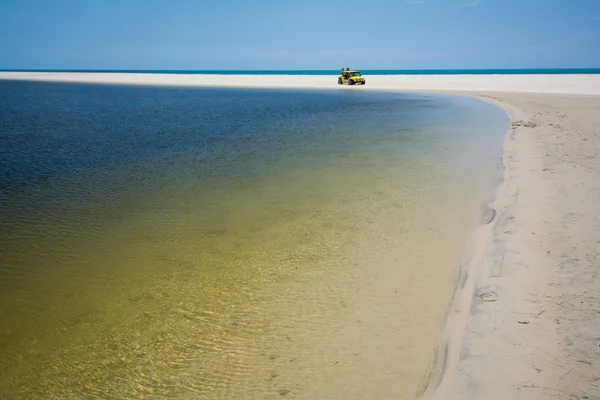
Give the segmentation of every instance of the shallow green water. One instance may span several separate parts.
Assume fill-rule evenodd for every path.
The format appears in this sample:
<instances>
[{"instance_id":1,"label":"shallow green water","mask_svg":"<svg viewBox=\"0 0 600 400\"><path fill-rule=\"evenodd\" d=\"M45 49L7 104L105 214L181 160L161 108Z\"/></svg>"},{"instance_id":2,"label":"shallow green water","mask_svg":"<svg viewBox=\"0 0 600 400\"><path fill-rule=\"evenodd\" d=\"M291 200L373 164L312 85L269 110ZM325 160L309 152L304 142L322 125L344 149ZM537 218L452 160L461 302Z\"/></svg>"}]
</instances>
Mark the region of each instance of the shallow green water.
<instances>
[{"instance_id":1,"label":"shallow green water","mask_svg":"<svg viewBox=\"0 0 600 400\"><path fill-rule=\"evenodd\" d=\"M481 220L498 179L501 142L509 121L500 110L475 100L449 97L349 91L334 92L171 89L81 85L2 83L0 117L2 162L0 296L0 393L7 398L275 398L364 398L369 394L411 399L419 388L436 346L468 232Z\"/></svg>"}]
</instances>

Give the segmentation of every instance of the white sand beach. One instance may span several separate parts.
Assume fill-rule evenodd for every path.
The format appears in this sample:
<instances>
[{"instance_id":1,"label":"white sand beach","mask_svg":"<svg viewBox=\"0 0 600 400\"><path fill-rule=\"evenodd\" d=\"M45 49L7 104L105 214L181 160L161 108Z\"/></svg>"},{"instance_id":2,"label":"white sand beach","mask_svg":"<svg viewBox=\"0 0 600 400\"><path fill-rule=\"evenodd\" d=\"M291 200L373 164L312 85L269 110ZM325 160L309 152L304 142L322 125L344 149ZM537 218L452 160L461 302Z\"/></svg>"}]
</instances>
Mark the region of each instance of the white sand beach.
<instances>
[{"instance_id":1,"label":"white sand beach","mask_svg":"<svg viewBox=\"0 0 600 400\"><path fill-rule=\"evenodd\" d=\"M512 119L512 127L506 136L504 154L504 181L498 189L493 206L495 213L493 220L473 233L472 244L453 303L449 308L447 327L440 347L438 363L431 372L431 380L423 397L436 399L600 399L600 75L505 75L367 76L367 85L358 87L337 86L335 76L193 75L102 73L45 73L1 72L0 79L133 84L297 88L328 88L334 90L391 90L440 92L477 97L502 107Z\"/></svg>"},{"instance_id":2,"label":"white sand beach","mask_svg":"<svg viewBox=\"0 0 600 400\"><path fill-rule=\"evenodd\" d=\"M384 75L378 76L366 76L367 83L365 88L413 91L482 92L554 93L572 94L600 94L600 77L596 75ZM305 88L338 88L335 76L277 75L210 75L131 73L80 73L70 72L66 73L46 72L0 72L0 79L52 81L64 82L115 83L149 85L196 86L231 87L270 87Z\"/></svg>"}]
</instances>

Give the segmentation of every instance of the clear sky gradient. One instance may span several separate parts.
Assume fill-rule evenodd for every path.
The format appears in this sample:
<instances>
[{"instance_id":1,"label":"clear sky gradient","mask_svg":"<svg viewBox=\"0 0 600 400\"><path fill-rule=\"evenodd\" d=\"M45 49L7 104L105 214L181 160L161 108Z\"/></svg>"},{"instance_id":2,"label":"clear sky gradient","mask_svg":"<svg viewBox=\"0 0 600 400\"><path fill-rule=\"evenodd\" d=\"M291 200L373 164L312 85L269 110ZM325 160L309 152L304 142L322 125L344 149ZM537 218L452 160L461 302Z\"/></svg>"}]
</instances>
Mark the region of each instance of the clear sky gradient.
<instances>
[{"instance_id":1,"label":"clear sky gradient","mask_svg":"<svg viewBox=\"0 0 600 400\"><path fill-rule=\"evenodd\" d=\"M600 0L329 0L62 0L0 0L0 69L337 69L345 66L366 69L542 68L600 68Z\"/></svg>"}]
</instances>

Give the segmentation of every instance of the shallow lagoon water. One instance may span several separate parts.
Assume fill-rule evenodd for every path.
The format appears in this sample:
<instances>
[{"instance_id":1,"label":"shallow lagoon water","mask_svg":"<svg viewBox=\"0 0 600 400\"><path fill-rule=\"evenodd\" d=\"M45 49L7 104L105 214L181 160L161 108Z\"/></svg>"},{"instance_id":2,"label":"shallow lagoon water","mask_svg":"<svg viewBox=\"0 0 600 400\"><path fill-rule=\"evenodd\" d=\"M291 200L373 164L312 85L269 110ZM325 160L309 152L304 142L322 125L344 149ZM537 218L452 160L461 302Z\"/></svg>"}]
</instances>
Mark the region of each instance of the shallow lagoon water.
<instances>
[{"instance_id":1,"label":"shallow lagoon water","mask_svg":"<svg viewBox=\"0 0 600 400\"><path fill-rule=\"evenodd\" d=\"M127 86L2 82L0 92L0 393L7 398L276 398L357 398L374 397L414 398L433 360L468 234L482 220L498 178L503 137L509 120L500 109L470 98L352 90L318 91L131 87Z\"/></svg>"}]
</instances>

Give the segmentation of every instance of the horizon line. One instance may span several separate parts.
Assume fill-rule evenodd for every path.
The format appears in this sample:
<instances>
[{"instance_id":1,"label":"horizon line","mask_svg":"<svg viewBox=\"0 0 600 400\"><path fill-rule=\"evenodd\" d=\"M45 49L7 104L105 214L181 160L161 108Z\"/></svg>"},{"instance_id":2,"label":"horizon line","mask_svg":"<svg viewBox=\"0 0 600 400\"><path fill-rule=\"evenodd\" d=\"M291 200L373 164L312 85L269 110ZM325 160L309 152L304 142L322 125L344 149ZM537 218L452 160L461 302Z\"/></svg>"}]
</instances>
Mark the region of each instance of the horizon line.
<instances>
[{"instance_id":1,"label":"horizon line","mask_svg":"<svg viewBox=\"0 0 600 400\"><path fill-rule=\"evenodd\" d=\"M293 69L251 68L240 68L236 69L230 68L217 68L201 69L179 68L151 68L145 69L123 68L0 68L0 71L5 72L38 71L339 71L341 68L328 69L319 68L311 69L307 68ZM382 68L362 68L362 70L381 71L456 71L471 70L475 71L486 70L561 70L584 69L600 69L600 66L594 67L511 67L507 68L499 67L475 68Z\"/></svg>"}]
</instances>

